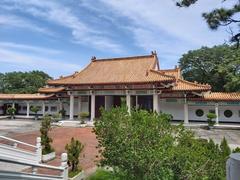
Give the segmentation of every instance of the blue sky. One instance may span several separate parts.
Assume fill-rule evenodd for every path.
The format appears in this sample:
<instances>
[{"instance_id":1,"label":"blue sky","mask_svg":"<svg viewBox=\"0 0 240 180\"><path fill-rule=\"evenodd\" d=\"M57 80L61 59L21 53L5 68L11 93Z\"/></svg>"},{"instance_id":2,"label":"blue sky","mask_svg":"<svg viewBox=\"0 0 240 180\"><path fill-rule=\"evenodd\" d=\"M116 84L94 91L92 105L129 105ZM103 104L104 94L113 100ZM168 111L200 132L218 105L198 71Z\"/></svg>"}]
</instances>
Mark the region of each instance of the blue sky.
<instances>
[{"instance_id":1,"label":"blue sky","mask_svg":"<svg viewBox=\"0 0 240 180\"><path fill-rule=\"evenodd\" d=\"M151 50L156 50L160 61L160 65L161 69L174 67L177 63L182 54L192 49L196 49L202 46L210 46L223 43L228 40L229 36L225 29L214 31L209 30L206 24L201 17L201 13L223 5L220 0L202 0L192 7L187 9L177 8L174 0L0 0L0 72L38 70L42 70L54 77L70 74L81 69L88 64L92 56L101 58L150 54Z\"/></svg>"}]
</instances>

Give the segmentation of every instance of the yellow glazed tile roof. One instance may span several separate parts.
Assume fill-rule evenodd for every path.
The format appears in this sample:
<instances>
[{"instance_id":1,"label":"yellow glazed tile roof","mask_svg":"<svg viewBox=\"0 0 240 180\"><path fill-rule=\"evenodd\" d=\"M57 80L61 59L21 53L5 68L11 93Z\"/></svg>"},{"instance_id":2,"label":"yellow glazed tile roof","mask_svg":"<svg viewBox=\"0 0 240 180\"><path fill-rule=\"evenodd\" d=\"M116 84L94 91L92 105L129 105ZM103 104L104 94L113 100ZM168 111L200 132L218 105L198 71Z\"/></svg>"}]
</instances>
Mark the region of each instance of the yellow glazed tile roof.
<instances>
[{"instance_id":1,"label":"yellow glazed tile roof","mask_svg":"<svg viewBox=\"0 0 240 180\"><path fill-rule=\"evenodd\" d=\"M187 81L186 81L182 79L178 79L176 82L176 85L170 90L177 91L207 91L211 90L211 86L207 84L201 84L194 82L195 83Z\"/></svg>"},{"instance_id":2,"label":"yellow glazed tile roof","mask_svg":"<svg viewBox=\"0 0 240 180\"><path fill-rule=\"evenodd\" d=\"M49 95L37 94L0 94L0 100L37 100L46 99L50 98L54 96L53 94Z\"/></svg>"},{"instance_id":3,"label":"yellow glazed tile roof","mask_svg":"<svg viewBox=\"0 0 240 180\"><path fill-rule=\"evenodd\" d=\"M74 74L70 76L64 77L54 80L49 80L48 83L50 85L78 85L105 84L109 84L132 83L141 83L156 82L173 81L176 79L172 76L166 75L156 70L154 70L158 64L158 61L156 55L148 55L146 56L140 56L119 58L107 59L95 59L85 68L81 71Z\"/></svg>"},{"instance_id":4,"label":"yellow glazed tile roof","mask_svg":"<svg viewBox=\"0 0 240 180\"><path fill-rule=\"evenodd\" d=\"M60 92L66 89L63 87L42 87L44 88L39 88L38 92L41 93L53 93Z\"/></svg>"},{"instance_id":5,"label":"yellow glazed tile roof","mask_svg":"<svg viewBox=\"0 0 240 180\"><path fill-rule=\"evenodd\" d=\"M234 92L232 93L228 92L230 93L224 92L212 92L210 93L206 93L204 96L204 100L209 100L224 101L232 101L232 100L236 101L240 101L240 92Z\"/></svg>"}]
</instances>

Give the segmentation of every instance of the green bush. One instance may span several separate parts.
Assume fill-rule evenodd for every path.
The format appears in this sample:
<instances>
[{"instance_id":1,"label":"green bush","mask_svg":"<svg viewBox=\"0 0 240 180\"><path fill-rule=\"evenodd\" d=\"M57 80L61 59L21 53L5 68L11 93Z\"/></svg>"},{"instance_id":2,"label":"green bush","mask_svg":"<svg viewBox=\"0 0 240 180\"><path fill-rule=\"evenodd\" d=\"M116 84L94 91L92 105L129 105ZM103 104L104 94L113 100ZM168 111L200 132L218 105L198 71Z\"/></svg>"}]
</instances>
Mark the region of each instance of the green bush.
<instances>
[{"instance_id":1,"label":"green bush","mask_svg":"<svg viewBox=\"0 0 240 180\"><path fill-rule=\"evenodd\" d=\"M58 112L61 114L62 118L65 118L66 114L66 110L64 109L62 109Z\"/></svg>"},{"instance_id":2,"label":"green bush","mask_svg":"<svg viewBox=\"0 0 240 180\"><path fill-rule=\"evenodd\" d=\"M209 113L208 112L207 117L208 126L211 127L215 125L215 121L212 120L215 119L217 117L215 113Z\"/></svg>"},{"instance_id":3,"label":"green bush","mask_svg":"<svg viewBox=\"0 0 240 180\"><path fill-rule=\"evenodd\" d=\"M83 124L85 123L85 119L89 117L89 112L83 112L79 113L78 117L82 125Z\"/></svg>"},{"instance_id":4,"label":"green bush","mask_svg":"<svg viewBox=\"0 0 240 180\"><path fill-rule=\"evenodd\" d=\"M62 114L60 113L56 113L52 115L52 119L53 121L57 121L61 119L62 118Z\"/></svg>"},{"instance_id":5,"label":"green bush","mask_svg":"<svg viewBox=\"0 0 240 180\"><path fill-rule=\"evenodd\" d=\"M7 114L11 116L11 118L15 118L14 117L16 113L16 108L12 107L8 107L7 110Z\"/></svg>"},{"instance_id":6,"label":"green bush","mask_svg":"<svg viewBox=\"0 0 240 180\"><path fill-rule=\"evenodd\" d=\"M54 151L54 150L51 145L52 141L52 138L49 137L49 134L48 134L51 129L51 117L49 116L44 116L44 117L41 123L40 134L41 132L41 140L42 150L42 154L48 154Z\"/></svg>"},{"instance_id":7,"label":"green bush","mask_svg":"<svg viewBox=\"0 0 240 180\"><path fill-rule=\"evenodd\" d=\"M109 171L107 171L103 169L97 169L97 170L94 174L87 178L87 180L120 180L120 178L115 175L113 175L115 174Z\"/></svg>"},{"instance_id":8,"label":"green bush","mask_svg":"<svg viewBox=\"0 0 240 180\"><path fill-rule=\"evenodd\" d=\"M65 147L66 151L67 149L68 159L68 164L71 168L71 169L70 173L71 171L74 175L75 173L73 172L76 172L80 170L81 170L79 166L79 158L80 154L82 151L84 147L81 143L80 141L76 140L72 137L71 140L70 144L67 144Z\"/></svg>"},{"instance_id":9,"label":"green bush","mask_svg":"<svg viewBox=\"0 0 240 180\"><path fill-rule=\"evenodd\" d=\"M35 120L36 119L39 117L37 116L38 110L39 112L41 108L38 106L31 106L30 109L30 111L34 112L35 116Z\"/></svg>"},{"instance_id":10,"label":"green bush","mask_svg":"<svg viewBox=\"0 0 240 180\"><path fill-rule=\"evenodd\" d=\"M225 167L226 159L229 155L226 141L220 146L216 144L211 140L196 139L192 131L184 128L183 125L170 125L171 116L161 113L160 115L142 110L137 111L133 111L129 114L126 107L121 107L119 108L114 108L109 111L102 110L102 115L98 121L95 121L94 131L97 137L99 144L98 146L100 154L100 158L99 165L103 167L106 166L112 167L114 175L124 177L123 179L187 179L225 179Z\"/></svg>"}]
</instances>

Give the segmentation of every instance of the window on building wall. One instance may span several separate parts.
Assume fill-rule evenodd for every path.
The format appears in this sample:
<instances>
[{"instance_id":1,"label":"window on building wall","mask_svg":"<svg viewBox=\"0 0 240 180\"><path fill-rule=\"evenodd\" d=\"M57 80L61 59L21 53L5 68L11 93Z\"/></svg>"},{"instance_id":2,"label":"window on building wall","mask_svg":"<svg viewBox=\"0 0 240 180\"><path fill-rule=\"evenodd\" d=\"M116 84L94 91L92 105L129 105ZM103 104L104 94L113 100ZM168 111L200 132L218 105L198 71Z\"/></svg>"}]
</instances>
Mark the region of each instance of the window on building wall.
<instances>
[{"instance_id":1,"label":"window on building wall","mask_svg":"<svg viewBox=\"0 0 240 180\"><path fill-rule=\"evenodd\" d=\"M56 112L57 111L57 107L55 106L51 106L51 112Z\"/></svg>"},{"instance_id":2,"label":"window on building wall","mask_svg":"<svg viewBox=\"0 0 240 180\"><path fill-rule=\"evenodd\" d=\"M3 106L0 106L0 110L3 110ZM239 110L239 112L240 112L240 111Z\"/></svg>"},{"instance_id":3,"label":"window on building wall","mask_svg":"<svg viewBox=\"0 0 240 180\"><path fill-rule=\"evenodd\" d=\"M232 117L233 113L231 110L225 110L224 112L224 116L228 118Z\"/></svg>"},{"instance_id":4,"label":"window on building wall","mask_svg":"<svg viewBox=\"0 0 240 180\"><path fill-rule=\"evenodd\" d=\"M195 116L202 117L204 115L204 111L201 109L197 109L195 113L197 115Z\"/></svg>"},{"instance_id":5,"label":"window on building wall","mask_svg":"<svg viewBox=\"0 0 240 180\"><path fill-rule=\"evenodd\" d=\"M28 110L27 109L27 106L23 106L22 109L24 111Z\"/></svg>"},{"instance_id":6,"label":"window on building wall","mask_svg":"<svg viewBox=\"0 0 240 180\"><path fill-rule=\"evenodd\" d=\"M49 107L47 106L45 106L45 111L48 111Z\"/></svg>"},{"instance_id":7,"label":"window on building wall","mask_svg":"<svg viewBox=\"0 0 240 180\"><path fill-rule=\"evenodd\" d=\"M216 110L212 109L208 111L210 112L208 113L214 113L215 115L215 111Z\"/></svg>"}]
</instances>

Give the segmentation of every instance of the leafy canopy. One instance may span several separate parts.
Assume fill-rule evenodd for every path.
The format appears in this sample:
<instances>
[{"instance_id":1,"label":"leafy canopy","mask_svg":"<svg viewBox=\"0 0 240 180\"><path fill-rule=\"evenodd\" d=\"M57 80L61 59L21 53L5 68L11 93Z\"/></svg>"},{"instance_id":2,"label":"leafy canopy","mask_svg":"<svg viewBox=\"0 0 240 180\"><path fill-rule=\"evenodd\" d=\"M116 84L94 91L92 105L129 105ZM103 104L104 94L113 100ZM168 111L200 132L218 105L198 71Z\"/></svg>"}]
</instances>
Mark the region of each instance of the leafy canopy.
<instances>
[{"instance_id":1,"label":"leafy canopy","mask_svg":"<svg viewBox=\"0 0 240 180\"><path fill-rule=\"evenodd\" d=\"M103 110L102 115L99 120L95 122L95 126L94 131L97 137L99 144L99 151L101 154L100 165L113 167L116 177L122 177L122 179L135 179L139 180L144 179L182 179L186 180L195 179L225 179L225 161L229 154L229 152L225 150L227 144L220 146L216 145L212 140L208 141L207 140L195 139L193 133L189 130L185 129L182 125L174 126L170 124L170 115L164 114L159 115L142 110L136 111L132 111L130 116L126 107L121 107L119 108L115 108L110 111Z\"/></svg>"},{"instance_id":2,"label":"leafy canopy","mask_svg":"<svg viewBox=\"0 0 240 180\"><path fill-rule=\"evenodd\" d=\"M216 8L209 12L201 14L205 20L210 28L210 29L215 30L222 26L226 26L230 28L230 31L230 32L232 36L230 41L232 42L236 42L237 43L237 47L239 47L240 37L240 35L239 30L236 30L236 32L233 32L233 31L230 27L230 24L232 27L233 23L237 28L235 29L239 29L240 22L239 16L240 8L240 1L238 0L233 0L233 6L230 8L226 8L222 7L220 8ZM177 6L182 7L188 7L196 3L199 0L178 0L176 4ZM219 2L223 3L226 1L230 1L228 0L219 0Z\"/></svg>"},{"instance_id":3,"label":"leafy canopy","mask_svg":"<svg viewBox=\"0 0 240 180\"><path fill-rule=\"evenodd\" d=\"M240 50L232 48L232 46L224 45L218 45L220 46L215 46L211 48L205 47L195 50L190 51L182 56L179 61L180 67L182 71L182 74L185 79L189 81L196 81L202 83L209 83L212 87L212 91L222 91L229 92L240 91Z\"/></svg>"},{"instance_id":4,"label":"leafy canopy","mask_svg":"<svg viewBox=\"0 0 240 180\"><path fill-rule=\"evenodd\" d=\"M51 77L47 74L41 71L31 71L29 72L12 72L6 73L4 74L0 73L0 93L36 93L40 87L42 87L45 85L47 80L51 79Z\"/></svg>"}]
</instances>

